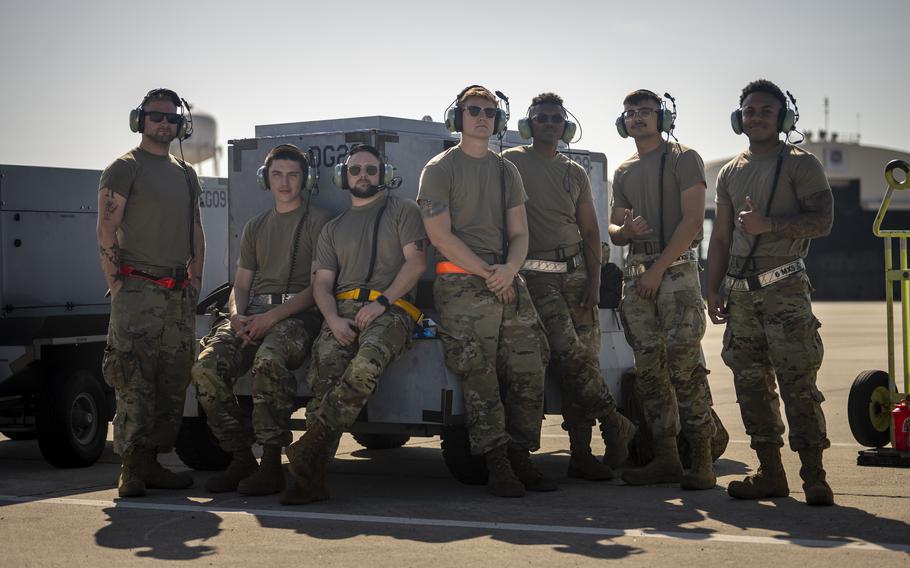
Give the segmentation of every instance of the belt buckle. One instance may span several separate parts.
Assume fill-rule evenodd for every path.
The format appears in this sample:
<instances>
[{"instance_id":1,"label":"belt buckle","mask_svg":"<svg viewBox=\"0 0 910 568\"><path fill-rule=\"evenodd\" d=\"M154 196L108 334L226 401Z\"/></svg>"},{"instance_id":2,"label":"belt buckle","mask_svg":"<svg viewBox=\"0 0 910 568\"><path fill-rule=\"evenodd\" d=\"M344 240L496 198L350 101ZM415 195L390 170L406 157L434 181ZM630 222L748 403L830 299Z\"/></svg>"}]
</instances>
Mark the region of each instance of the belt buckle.
<instances>
[{"instance_id":1,"label":"belt buckle","mask_svg":"<svg viewBox=\"0 0 910 568\"><path fill-rule=\"evenodd\" d=\"M369 301L370 290L366 288L359 288L357 296L355 301L365 302Z\"/></svg>"}]
</instances>

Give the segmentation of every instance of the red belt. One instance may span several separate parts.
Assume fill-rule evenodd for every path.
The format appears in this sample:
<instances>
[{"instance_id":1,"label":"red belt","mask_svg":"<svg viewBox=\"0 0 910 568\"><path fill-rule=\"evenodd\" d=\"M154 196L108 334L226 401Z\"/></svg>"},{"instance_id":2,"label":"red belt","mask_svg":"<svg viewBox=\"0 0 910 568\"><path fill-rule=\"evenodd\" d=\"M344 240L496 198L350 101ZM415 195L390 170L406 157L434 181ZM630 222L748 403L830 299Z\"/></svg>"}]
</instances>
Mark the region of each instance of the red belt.
<instances>
[{"instance_id":1,"label":"red belt","mask_svg":"<svg viewBox=\"0 0 910 568\"><path fill-rule=\"evenodd\" d=\"M179 279L172 277L159 277L146 273L128 265L121 265L120 272L124 277L139 278L152 282L167 289L172 290L179 287L181 289L186 288L190 283L189 278Z\"/></svg>"},{"instance_id":2,"label":"red belt","mask_svg":"<svg viewBox=\"0 0 910 568\"><path fill-rule=\"evenodd\" d=\"M471 274L471 273L455 264L449 261L441 261L436 264L436 274L448 274L452 273L461 274Z\"/></svg>"}]
</instances>

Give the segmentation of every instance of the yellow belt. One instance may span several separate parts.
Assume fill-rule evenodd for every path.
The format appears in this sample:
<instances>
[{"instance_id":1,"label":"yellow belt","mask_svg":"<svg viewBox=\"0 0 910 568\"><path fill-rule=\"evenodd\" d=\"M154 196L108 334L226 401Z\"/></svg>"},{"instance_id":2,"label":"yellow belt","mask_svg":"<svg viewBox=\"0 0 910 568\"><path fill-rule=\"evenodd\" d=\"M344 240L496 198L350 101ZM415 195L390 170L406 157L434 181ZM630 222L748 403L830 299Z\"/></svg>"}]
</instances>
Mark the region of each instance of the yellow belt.
<instances>
[{"instance_id":1,"label":"yellow belt","mask_svg":"<svg viewBox=\"0 0 910 568\"><path fill-rule=\"evenodd\" d=\"M348 300L373 301L382 294L378 291L364 288L357 288L334 295L339 300ZM424 315L421 310L411 303L401 298L392 303L404 310L416 323L420 324L424 320Z\"/></svg>"}]
</instances>

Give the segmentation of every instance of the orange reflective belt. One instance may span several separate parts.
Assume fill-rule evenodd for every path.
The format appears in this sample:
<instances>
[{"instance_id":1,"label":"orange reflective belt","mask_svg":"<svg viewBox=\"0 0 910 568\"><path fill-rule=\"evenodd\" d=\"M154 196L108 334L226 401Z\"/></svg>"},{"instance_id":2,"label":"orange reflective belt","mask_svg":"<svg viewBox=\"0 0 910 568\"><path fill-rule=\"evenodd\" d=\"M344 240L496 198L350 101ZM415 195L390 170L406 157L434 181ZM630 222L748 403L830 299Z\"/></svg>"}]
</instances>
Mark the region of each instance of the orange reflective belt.
<instances>
[{"instance_id":1,"label":"orange reflective belt","mask_svg":"<svg viewBox=\"0 0 910 568\"><path fill-rule=\"evenodd\" d=\"M343 292L335 295L336 299L341 300L350 300L373 301L382 294L379 291L362 288L358 288ZM392 303L405 311L416 323L420 324L424 320L424 315L421 310L414 305L403 298L400 298Z\"/></svg>"},{"instance_id":2,"label":"orange reflective belt","mask_svg":"<svg viewBox=\"0 0 910 568\"><path fill-rule=\"evenodd\" d=\"M452 273L459 274L471 274L471 273L455 264L449 261L441 261L436 264L436 274L448 274Z\"/></svg>"}]
</instances>

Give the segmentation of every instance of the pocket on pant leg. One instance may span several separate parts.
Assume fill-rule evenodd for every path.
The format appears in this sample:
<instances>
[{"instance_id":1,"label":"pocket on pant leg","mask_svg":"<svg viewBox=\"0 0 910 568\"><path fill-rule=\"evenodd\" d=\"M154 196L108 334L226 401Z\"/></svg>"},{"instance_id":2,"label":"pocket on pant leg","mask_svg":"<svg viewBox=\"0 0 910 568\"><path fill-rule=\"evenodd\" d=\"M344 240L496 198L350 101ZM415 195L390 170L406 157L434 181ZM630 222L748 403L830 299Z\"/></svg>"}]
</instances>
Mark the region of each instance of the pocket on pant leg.
<instances>
[{"instance_id":1,"label":"pocket on pant leg","mask_svg":"<svg viewBox=\"0 0 910 568\"><path fill-rule=\"evenodd\" d=\"M105 382L114 389L121 389L130 383L130 378L138 372L138 362L132 353L121 351L110 346L107 346L104 351L102 363L102 372Z\"/></svg>"}]
</instances>

